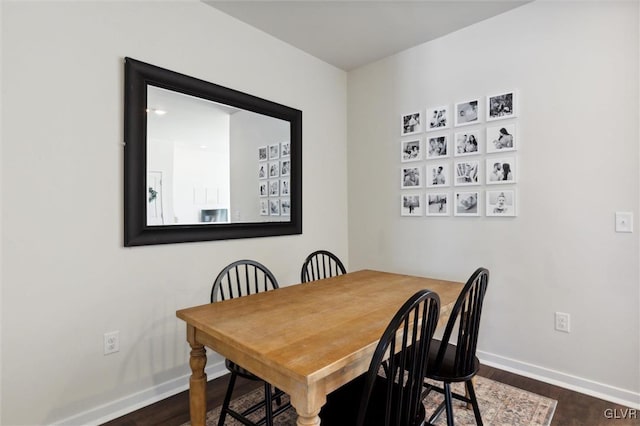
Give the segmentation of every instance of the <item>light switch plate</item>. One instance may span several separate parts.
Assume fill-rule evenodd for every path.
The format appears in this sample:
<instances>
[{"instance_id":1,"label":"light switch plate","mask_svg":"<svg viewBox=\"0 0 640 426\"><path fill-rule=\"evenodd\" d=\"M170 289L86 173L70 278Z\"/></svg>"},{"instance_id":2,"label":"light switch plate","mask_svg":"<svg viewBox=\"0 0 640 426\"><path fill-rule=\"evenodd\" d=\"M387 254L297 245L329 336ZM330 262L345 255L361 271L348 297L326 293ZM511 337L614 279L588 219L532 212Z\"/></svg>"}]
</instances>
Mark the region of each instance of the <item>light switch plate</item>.
<instances>
[{"instance_id":1,"label":"light switch plate","mask_svg":"<svg viewBox=\"0 0 640 426\"><path fill-rule=\"evenodd\" d=\"M630 212L616 212L615 217L615 228L616 232L620 232L629 233L633 232L633 214Z\"/></svg>"}]
</instances>

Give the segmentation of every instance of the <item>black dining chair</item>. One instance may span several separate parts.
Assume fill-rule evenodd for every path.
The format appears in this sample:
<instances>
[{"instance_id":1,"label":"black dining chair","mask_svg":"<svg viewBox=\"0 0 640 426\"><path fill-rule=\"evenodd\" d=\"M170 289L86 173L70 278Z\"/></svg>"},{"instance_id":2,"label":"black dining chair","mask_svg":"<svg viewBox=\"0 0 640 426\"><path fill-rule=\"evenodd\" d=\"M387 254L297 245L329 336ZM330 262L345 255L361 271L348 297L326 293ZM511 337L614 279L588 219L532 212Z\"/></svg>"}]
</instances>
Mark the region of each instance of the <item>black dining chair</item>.
<instances>
[{"instance_id":1,"label":"black dining chair","mask_svg":"<svg viewBox=\"0 0 640 426\"><path fill-rule=\"evenodd\" d=\"M451 313L441 340L435 340L431 346L425 377L444 384L443 388L438 387L425 380L425 398L432 390L444 394L444 400L429 419L429 423L433 422L446 410L448 426L454 426L453 409L453 398L457 399L471 404L477 425L483 425L472 379L478 372L480 364L476 354L477 342L483 303L489 280L489 271L484 268L478 268L470 277L460 294ZM450 384L455 382L464 382L468 396L452 393ZM455 345L450 342L457 324L457 337Z\"/></svg>"},{"instance_id":2,"label":"black dining chair","mask_svg":"<svg viewBox=\"0 0 640 426\"><path fill-rule=\"evenodd\" d=\"M301 273L301 282L304 283L334 276L345 274L346 270L343 264L336 255L326 250L318 250L307 256L302 266Z\"/></svg>"},{"instance_id":3,"label":"black dining chair","mask_svg":"<svg viewBox=\"0 0 640 426\"><path fill-rule=\"evenodd\" d=\"M328 395L326 403L320 411L321 424L329 426L421 426L425 420L425 410L421 396L426 364L432 337L438 321L440 301L438 295L428 290L421 290L409 298L397 312L382 335L374 353L367 372ZM381 365L388 353L398 353L402 356L392 358L384 376L380 375ZM410 364L404 363L405 359L413 359Z\"/></svg>"},{"instance_id":4,"label":"black dining chair","mask_svg":"<svg viewBox=\"0 0 640 426\"><path fill-rule=\"evenodd\" d=\"M218 426L223 426L227 414L245 425L252 426L265 424L269 426L273 426L273 418L290 407L290 403L282 404L281 399L283 392L276 388L274 393L271 385L230 360L226 359L225 364L231 375L221 410ZM239 260L228 265L217 276L212 287L210 300L212 303L272 290L279 288L276 278L268 268L260 263L252 260ZM238 412L230 408L230 404L236 380L238 376L251 380L263 382L265 399L242 411ZM265 410L265 416L257 421L251 421L247 416L262 408ZM273 403L274 399L278 407L273 411Z\"/></svg>"}]
</instances>

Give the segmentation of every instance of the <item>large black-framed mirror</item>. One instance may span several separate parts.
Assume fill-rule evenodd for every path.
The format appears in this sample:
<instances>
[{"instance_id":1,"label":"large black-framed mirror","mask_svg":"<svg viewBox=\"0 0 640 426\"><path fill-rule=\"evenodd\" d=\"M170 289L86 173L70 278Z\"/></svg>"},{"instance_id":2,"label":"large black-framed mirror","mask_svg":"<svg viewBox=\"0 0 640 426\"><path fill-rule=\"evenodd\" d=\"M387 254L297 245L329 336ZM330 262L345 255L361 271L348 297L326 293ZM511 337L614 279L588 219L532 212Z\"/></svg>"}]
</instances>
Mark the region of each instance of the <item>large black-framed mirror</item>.
<instances>
[{"instance_id":1,"label":"large black-framed mirror","mask_svg":"<svg viewBox=\"0 0 640 426\"><path fill-rule=\"evenodd\" d=\"M293 108L127 57L125 61L124 152L124 246L132 246L302 234L302 111Z\"/></svg>"}]
</instances>

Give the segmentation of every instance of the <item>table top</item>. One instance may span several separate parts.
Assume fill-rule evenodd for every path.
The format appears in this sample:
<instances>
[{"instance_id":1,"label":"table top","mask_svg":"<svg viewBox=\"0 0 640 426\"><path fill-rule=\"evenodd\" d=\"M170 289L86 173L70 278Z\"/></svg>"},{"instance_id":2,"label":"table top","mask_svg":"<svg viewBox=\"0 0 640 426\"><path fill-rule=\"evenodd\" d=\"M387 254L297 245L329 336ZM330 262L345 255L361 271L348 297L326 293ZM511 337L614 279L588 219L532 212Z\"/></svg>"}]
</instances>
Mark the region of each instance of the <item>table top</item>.
<instances>
[{"instance_id":1,"label":"table top","mask_svg":"<svg viewBox=\"0 0 640 426\"><path fill-rule=\"evenodd\" d=\"M176 315L194 329L194 339L205 345L286 391L293 392L299 385L304 386L324 380L324 392L329 392L366 371L378 341L392 317L407 299L416 292L426 288L435 291L441 298L441 319L446 319L462 288L462 283L368 270L364 270L326 279L282 288L249 296L194 307L177 311Z\"/></svg>"}]
</instances>

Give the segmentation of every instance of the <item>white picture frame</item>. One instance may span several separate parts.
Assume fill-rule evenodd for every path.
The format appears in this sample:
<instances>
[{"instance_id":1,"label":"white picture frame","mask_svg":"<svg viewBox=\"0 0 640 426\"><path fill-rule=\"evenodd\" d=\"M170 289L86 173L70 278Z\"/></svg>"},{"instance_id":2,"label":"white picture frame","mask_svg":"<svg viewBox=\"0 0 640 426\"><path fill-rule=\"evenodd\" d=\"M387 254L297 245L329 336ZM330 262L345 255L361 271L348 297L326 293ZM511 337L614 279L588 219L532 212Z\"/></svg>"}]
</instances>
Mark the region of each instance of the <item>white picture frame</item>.
<instances>
[{"instance_id":1,"label":"white picture frame","mask_svg":"<svg viewBox=\"0 0 640 426\"><path fill-rule=\"evenodd\" d=\"M280 179L280 195L283 196L289 196L290 194L290 183L289 179Z\"/></svg>"},{"instance_id":2,"label":"white picture frame","mask_svg":"<svg viewBox=\"0 0 640 426\"><path fill-rule=\"evenodd\" d=\"M272 216L280 216L280 199L268 198L269 204L269 215Z\"/></svg>"},{"instance_id":3,"label":"white picture frame","mask_svg":"<svg viewBox=\"0 0 640 426\"><path fill-rule=\"evenodd\" d=\"M447 129L451 127L450 109L449 105L441 105L443 106L432 107L426 109L425 123L427 132L431 131L435 131Z\"/></svg>"},{"instance_id":4,"label":"white picture frame","mask_svg":"<svg viewBox=\"0 0 640 426\"><path fill-rule=\"evenodd\" d=\"M454 110L454 123L456 127L476 124L480 123L481 112L480 110L481 106L480 97L456 103Z\"/></svg>"},{"instance_id":5,"label":"white picture frame","mask_svg":"<svg viewBox=\"0 0 640 426\"><path fill-rule=\"evenodd\" d=\"M401 216L424 216L422 201L422 194L418 193L402 193L400 201Z\"/></svg>"},{"instance_id":6,"label":"white picture frame","mask_svg":"<svg viewBox=\"0 0 640 426\"><path fill-rule=\"evenodd\" d=\"M480 160L471 160L459 161L454 164L454 186L463 186L480 185Z\"/></svg>"},{"instance_id":7,"label":"white picture frame","mask_svg":"<svg viewBox=\"0 0 640 426\"><path fill-rule=\"evenodd\" d=\"M510 90L486 96L486 121L489 122L497 120L507 119L517 117L517 90Z\"/></svg>"},{"instance_id":8,"label":"white picture frame","mask_svg":"<svg viewBox=\"0 0 640 426\"><path fill-rule=\"evenodd\" d=\"M410 165L412 166L405 166L401 168L400 179L401 189L411 189L418 188L422 187L423 178L422 173L422 166Z\"/></svg>"},{"instance_id":9,"label":"white picture frame","mask_svg":"<svg viewBox=\"0 0 640 426\"><path fill-rule=\"evenodd\" d=\"M480 191L459 191L454 193L454 216L480 216Z\"/></svg>"},{"instance_id":10,"label":"white picture frame","mask_svg":"<svg viewBox=\"0 0 640 426\"><path fill-rule=\"evenodd\" d=\"M258 191L259 197L266 197L269 195L268 192L269 190L268 185L268 181L264 180L263 181L259 181Z\"/></svg>"},{"instance_id":11,"label":"white picture frame","mask_svg":"<svg viewBox=\"0 0 640 426\"><path fill-rule=\"evenodd\" d=\"M445 158L449 156L450 149L449 148L449 134L439 134L437 135L431 135L427 136L425 146L426 159L434 159Z\"/></svg>"},{"instance_id":12,"label":"white picture frame","mask_svg":"<svg viewBox=\"0 0 640 426\"><path fill-rule=\"evenodd\" d=\"M446 192L438 192L436 193L427 193L425 199L426 216L450 216L450 193Z\"/></svg>"},{"instance_id":13,"label":"white picture frame","mask_svg":"<svg viewBox=\"0 0 640 426\"><path fill-rule=\"evenodd\" d=\"M280 161L280 176L290 176L291 166L291 160L289 159L285 159Z\"/></svg>"},{"instance_id":14,"label":"white picture frame","mask_svg":"<svg viewBox=\"0 0 640 426\"><path fill-rule=\"evenodd\" d=\"M401 141L401 153L400 151L401 162L407 162L418 161L422 160L422 144L420 139L408 139L410 140Z\"/></svg>"},{"instance_id":15,"label":"white picture frame","mask_svg":"<svg viewBox=\"0 0 640 426\"><path fill-rule=\"evenodd\" d=\"M517 150L518 144L517 128L515 123L507 124L499 126L488 126L486 130L486 152L487 154L502 152L513 151Z\"/></svg>"},{"instance_id":16,"label":"white picture frame","mask_svg":"<svg viewBox=\"0 0 640 426\"><path fill-rule=\"evenodd\" d=\"M267 179L268 177L268 163L259 163L258 166L258 179Z\"/></svg>"},{"instance_id":17,"label":"white picture frame","mask_svg":"<svg viewBox=\"0 0 640 426\"><path fill-rule=\"evenodd\" d=\"M271 197L276 197L280 195L280 182L277 178L276 180L269 180L268 192L268 196Z\"/></svg>"},{"instance_id":18,"label":"white picture frame","mask_svg":"<svg viewBox=\"0 0 640 426\"><path fill-rule=\"evenodd\" d=\"M472 155L477 155L481 153L482 137L482 133L480 129L471 129L466 131L456 132L454 136L454 156L458 157Z\"/></svg>"},{"instance_id":19,"label":"white picture frame","mask_svg":"<svg viewBox=\"0 0 640 426\"><path fill-rule=\"evenodd\" d=\"M278 143L276 144L270 144L269 147L269 160L279 159L280 157L280 144Z\"/></svg>"},{"instance_id":20,"label":"white picture frame","mask_svg":"<svg viewBox=\"0 0 640 426\"><path fill-rule=\"evenodd\" d=\"M280 154L281 158L288 157L290 156L290 142L288 141L286 142L281 142Z\"/></svg>"},{"instance_id":21,"label":"white picture frame","mask_svg":"<svg viewBox=\"0 0 640 426\"><path fill-rule=\"evenodd\" d=\"M269 164L268 177L271 178L276 178L280 176L280 162L278 161L275 161L267 163Z\"/></svg>"},{"instance_id":22,"label":"white picture frame","mask_svg":"<svg viewBox=\"0 0 640 426\"><path fill-rule=\"evenodd\" d=\"M264 198L266 199L260 199L259 202L259 214L262 216L268 216L269 214L269 204L268 199Z\"/></svg>"},{"instance_id":23,"label":"white picture frame","mask_svg":"<svg viewBox=\"0 0 640 426\"><path fill-rule=\"evenodd\" d=\"M449 163L445 162L439 162L435 163L431 163L427 164L425 173L426 187L431 188L442 187L446 187L450 186L450 167Z\"/></svg>"},{"instance_id":24,"label":"white picture frame","mask_svg":"<svg viewBox=\"0 0 640 426\"><path fill-rule=\"evenodd\" d=\"M281 208L281 216L290 216L291 206L290 199L288 198L284 198L280 200Z\"/></svg>"},{"instance_id":25,"label":"white picture frame","mask_svg":"<svg viewBox=\"0 0 640 426\"><path fill-rule=\"evenodd\" d=\"M420 111L409 113L401 115L401 122L400 120L401 128L401 136L405 136L417 134L422 132L422 115Z\"/></svg>"},{"instance_id":26,"label":"white picture frame","mask_svg":"<svg viewBox=\"0 0 640 426\"><path fill-rule=\"evenodd\" d=\"M266 146L260 146L262 147L258 147L258 161L267 161L268 159L268 147Z\"/></svg>"},{"instance_id":27,"label":"white picture frame","mask_svg":"<svg viewBox=\"0 0 640 426\"><path fill-rule=\"evenodd\" d=\"M500 157L496 156L490 157L486 159L486 185L503 184L509 184L517 182L517 172L516 155L512 156L504 156Z\"/></svg>"},{"instance_id":28,"label":"white picture frame","mask_svg":"<svg viewBox=\"0 0 640 426\"><path fill-rule=\"evenodd\" d=\"M486 199L486 216L515 217L516 215L516 191L512 189L506 190L488 190L485 195Z\"/></svg>"}]
</instances>

